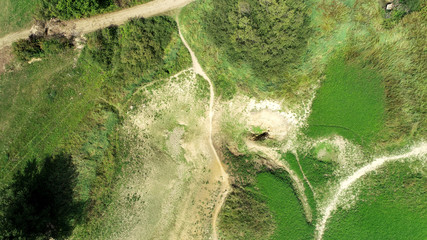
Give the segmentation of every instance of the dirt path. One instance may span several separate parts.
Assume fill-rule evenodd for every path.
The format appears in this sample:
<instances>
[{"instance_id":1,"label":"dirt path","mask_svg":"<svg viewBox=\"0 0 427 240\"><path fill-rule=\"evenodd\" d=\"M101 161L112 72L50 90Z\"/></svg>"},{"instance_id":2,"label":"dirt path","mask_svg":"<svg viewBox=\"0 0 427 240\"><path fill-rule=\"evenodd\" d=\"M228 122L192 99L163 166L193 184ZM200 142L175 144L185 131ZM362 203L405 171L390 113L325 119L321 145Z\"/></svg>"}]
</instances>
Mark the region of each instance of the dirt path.
<instances>
[{"instance_id":1,"label":"dirt path","mask_svg":"<svg viewBox=\"0 0 427 240\"><path fill-rule=\"evenodd\" d=\"M176 9L179 9L195 0L155 0L148 3L110 13L100 15L89 18L65 22L66 27L74 36L78 36L84 34L113 25L120 25L132 18L143 17L145 18L163 14ZM0 39L0 49L6 46L10 46L14 42L20 39L27 38L30 34L30 29L26 29L19 32L12 33L1 38Z\"/></svg>"},{"instance_id":2,"label":"dirt path","mask_svg":"<svg viewBox=\"0 0 427 240\"><path fill-rule=\"evenodd\" d=\"M307 197L305 193L305 188L302 180L298 176L290 167L289 165L279 160L280 158L278 153L270 148L259 145L251 141L246 141L247 146L250 151L259 152L263 154L277 167L284 169L289 175L297 192L297 194L302 204L304 212L308 222L312 222L312 213L310 205L309 205Z\"/></svg>"},{"instance_id":3,"label":"dirt path","mask_svg":"<svg viewBox=\"0 0 427 240\"><path fill-rule=\"evenodd\" d=\"M316 193L310 182L306 176L300 163L299 157L298 154L295 154L296 159L299 166L299 167L304 179L308 185L313 194L314 198L316 198Z\"/></svg>"},{"instance_id":4,"label":"dirt path","mask_svg":"<svg viewBox=\"0 0 427 240\"><path fill-rule=\"evenodd\" d=\"M328 204L323 213L322 218L319 223L316 227L317 234L315 239L321 240L323 236L326 226L326 224L333 211L335 210L339 202L341 197L345 196L345 191L355 183L358 179L371 172L377 169L387 162L395 161L401 159L418 156L425 155L427 152L427 143L423 143L419 146L414 148L410 151L406 153L399 155L384 157L375 158L372 162L356 171L352 175L340 182L338 189L331 200Z\"/></svg>"},{"instance_id":5,"label":"dirt path","mask_svg":"<svg viewBox=\"0 0 427 240\"><path fill-rule=\"evenodd\" d=\"M209 114L209 144L217 166L214 166L213 172L217 172L218 179L221 183L220 200L216 203L212 219L212 239L217 240L218 238L217 233L217 229L216 225L218 216L221 209L230 190L229 177L227 173L226 173L222 164L214 147L212 139L212 124L214 113L213 107L215 98L213 85L211 81L200 65L194 53L184 38L182 34L179 25L179 21L177 17L177 21L180 38L190 53L192 59L194 72L198 74L204 78L208 82L210 91Z\"/></svg>"}]
</instances>

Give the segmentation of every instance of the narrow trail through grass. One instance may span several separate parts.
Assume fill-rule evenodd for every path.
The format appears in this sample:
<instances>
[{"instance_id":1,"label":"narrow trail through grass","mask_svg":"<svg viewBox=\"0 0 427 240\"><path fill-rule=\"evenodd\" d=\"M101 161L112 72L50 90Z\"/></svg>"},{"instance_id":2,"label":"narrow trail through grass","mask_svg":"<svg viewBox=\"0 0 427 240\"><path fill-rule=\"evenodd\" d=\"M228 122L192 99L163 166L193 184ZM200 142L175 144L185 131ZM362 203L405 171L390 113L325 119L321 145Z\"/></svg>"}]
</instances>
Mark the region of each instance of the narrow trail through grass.
<instances>
[{"instance_id":1,"label":"narrow trail through grass","mask_svg":"<svg viewBox=\"0 0 427 240\"><path fill-rule=\"evenodd\" d=\"M264 153L268 159L272 161L273 164L280 168L285 170L289 175L292 181L302 205L307 221L308 222L312 222L313 216L311 208L308 202L308 199L305 193L305 189L303 181L299 178L297 174L290 168L289 164L285 164L285 163L279 160L280 158L279 154L273 150L267 147L261 146L253 142L247 141L246 144L251 151Z\"/></svg>"},{"instance_id":2,"label":"narrow trail through grass","mask_svg":"<svg viewBox=\"0 0 427 240\"><path fill-rule=\"evenodd\" d=\"M427 154L427 143L424 142L415 147L414 147L408 152L398 155L390 156L386 157L386 156L375 158L372 162L361 168L355 172L350 176L340 182L339 187L333 197L329 202L323 212L322 217L316 227L316 239L321 240L323 236L324 232L326 228L326 224L328 220L332 214L332 212L336 210L337 206L340 202L341 198L345 195L346 190L350 188L358 179L373 171L374 171L380 167L385 163L402 159L411 157L415 157Z\"/></svg>"},{"instance_id":3,"label":"narrow trail through grass","mask_svg":"<svg viewBox=\"0 0 427 240\"><path fill-rule=\"evenodd\" d=\"M203 70L198 61L197 58L184 38L181 32L179 25L179 18L176 19L178 27L179 35L183 43L190 53L192 59L194 72L198 74L204 78L208 82L210 91L209 112L209 144L216 163L219 171L218 179L221 183L221 197L219 202L215 206L213 215L212 220L212 236L214 240L218 239L216 226L217 218L221 209L230 190L229 176L225 171L223 166L214 147L212 139L212 124L214 113L213 107L214 103L214 90L212 82Z\"/></svg>"},{"instance_id":4,"label":"narrow trail through grass","mask_svg":"<svg viewBox=\"0 0 427 240\"><path fill-rule=\"evenodd\" d=\"M310 189L313 194L314 197L316 197L316 193L309 180L306 176L300 163L299 157L297 153L295 156L295 157L297 161L298 165L303 177Z\"/></svg>"}]
</instances>

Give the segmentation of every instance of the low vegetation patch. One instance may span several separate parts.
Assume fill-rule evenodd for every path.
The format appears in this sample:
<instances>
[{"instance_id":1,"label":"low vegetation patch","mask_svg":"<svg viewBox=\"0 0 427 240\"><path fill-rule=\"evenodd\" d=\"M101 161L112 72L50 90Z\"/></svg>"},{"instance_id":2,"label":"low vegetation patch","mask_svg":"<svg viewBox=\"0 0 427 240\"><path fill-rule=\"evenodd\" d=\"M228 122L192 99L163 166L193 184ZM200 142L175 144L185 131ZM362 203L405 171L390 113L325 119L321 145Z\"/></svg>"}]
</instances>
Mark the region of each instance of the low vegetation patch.
<instances>
[{"instance_id":1,"label":"low vegetation patch","mask_svg":"<svg viewBox=\"0 0 427 240\"><path fill-rule=\"evenodd\" d=\"M225 204L220 213L219 218L219 229L222 235L228 239L253 239L268 238L272 233L275 228L275 224L272 213L268 208L266 201L258 196L257 191L253 190L251 186L256 182L257 172L261 171L263 167L250 155L235 156L230 151L225 151L225 162L228 166L232 177L232 182L233 190L227 198Z\"/></svg>"},{"instance_id":2,"label":"low vegetation patch","mask_svg":"<svg viewBox=\"0 0 427 240\"><path fill-rule=\"evenodd\" d=\"M308 26L309 22L307 5L306 1L283 0L259 1L252 0L244 1L232 1L221 0L213 2L213 11L208 12L204 21L207 24L206 31L219 47L224 48L231 59L243 62L249 63L259 76L267 81L273 81L282 80L284 72L294 64L301 54L306 45L307 38L309 34Z\"/></svg>"},{"instance_id":3,"label":"low vegetation patch","mask_svg":"<svg viewBox=\"0 0 427 240\"><path fill-rule=\"evenodd\" d=\"M207 23L206 31L215 42L219 46L226 49L230 59L249 63L259 76L268 81L278 81L274 78L283 78L283 73L293 65L301 54L306 45L306 41L309 34L308 26L309 22L307 5L306 1L284 0L256 1L257 0L237 1L218 0L213 2L213 11L208 12L204 21Z\"/></svg>"},{"instance_id":4,"label":"low vegetation patch","mask_svg":"<svg viewBox=\"0 0 427 240\"><path fill-rule=\"evenodd\" d=\"M63 217L73 227L82 223L90 231L92 224L100 218L111 203L113 192L127 152L121 141L121 124L132 96L143 84L167 77L191 66L191 58L179 39L175 22L171 18L156 17L151 19L136 19L120 27L105 29L87 36L88 44L79 56L57 38L24 40L15 44L16 54L26 61L35 57L43 57L43 60L29 64L15 63L11 71L1 75L0 87L5 90L0 92L0 111L1 118L0 145L0 160L2 167L0 171L0 188L6 188L14 182L14 173L25 168L26 159L41 159L45 156L63 152L72 156L78 175L75 182L70 186L76 193L76 199L82 203L81 210L75 217ZM64 235L54 233L57 235L45 235L58 238ZM7 210L1 209L0 215L5 216ZM4 225L12 224L8 219ZM83 222L76 223L77 218ZM65 237L71 229L67 229ZM63 231L57 226L56 230Z\"/></svg>"},{"instance_id":5,"label":"low vegetation patch","mask_svg":"<svg viewBox=\"0 0 427 240\"><path fill-rule=\"evenodd\" d=\"M227 198L225 205L220 214L220 222L219 227L223 236L229 239L283 239L284 237L288 239L308 239L312 238L313 232L313 226L306 222L303 210L300 202L294 191L291 180L283 170L275 170L269 169L261 164L254 156L248 155L236 156L227 151L225 161L232 176L232 182L233 190ZM294 156L288 153L287 157Z\"/></svg>"},{"instance_id":6,"label":"low vegetation patch","mask_svg":"<svg viewBox=\"0 0 427 240\"><path fill-rule=\"evenodd\" d=\"M277 226L271 239L312 239L314 227L306 222L302 207L292 187L291 180L283 173L280 174L262 173L257 175L257 181L253 189L259 189L259 195L261 199L265 199L269 208L272 213Z\"/></svg>"},{"instance_id":7,"label":"low vegetation patch","mask_svg":"<svg viewBox=\"0 0 427 240\"><path fill-rule=\"evenodd\" d=\"M231 99L237 92L241 91L251 95L267 94L268 91L274 92L282 89L283 85L296 80L289 72L296 66L305 50L308 37L310 36L307 1L277 0L261 2L257 1L220 1L204 0L193 3L184 8L180 15L180 21L184 36L198 56L199 61L214 82L219 96L225 99Z\"/></svg>"},{"instance_id":8,"label":"low vegetation patch","mask_svg":"<svg viewBox=\"0 0 427 240\"><path fill-rule=\"evenodd\" d=\"M111 27L100 30L88 36L88 43L82 54L91 62L100 67L104 73L109 78L105 85L105 94L107 98L115 102L125 95L132 93L137 86L155 79L165 78L170 75L190 66L191 66L191 60L187 51L177 36L177 27L175 21L170 17L160 17L145 19L133 19L125 25L120 27Z\"/></svg>"},{"instance_id":9,"label":"low vegetation patch","mask_svg":"<svg viewBox=\"0 0 427 240\"><path fill-rule=\"evenodd\" d=\"M333 175L335 168L338 166L332 162L321 161L311 154L305 155L300 154L300 163L303 170L306 176L316 191L319 192L327 183L329 181L334 179L334 175Z\"/></svg>"},{"instance_id":10,"label":"low vegetation patch","mask_svg":"<svg viewBox=\"0 0 427 240\"><path fill-rule=\"evenodd\" d=\"M240 239L244 240L249 239L268 239L274 231L275 227L273 217L264 199L263 200L249 189L232 188L234 189L228 196L225 204L221 211L221 216L220 227L222 235L227 239Z\"/></svg>"}]
</instances>

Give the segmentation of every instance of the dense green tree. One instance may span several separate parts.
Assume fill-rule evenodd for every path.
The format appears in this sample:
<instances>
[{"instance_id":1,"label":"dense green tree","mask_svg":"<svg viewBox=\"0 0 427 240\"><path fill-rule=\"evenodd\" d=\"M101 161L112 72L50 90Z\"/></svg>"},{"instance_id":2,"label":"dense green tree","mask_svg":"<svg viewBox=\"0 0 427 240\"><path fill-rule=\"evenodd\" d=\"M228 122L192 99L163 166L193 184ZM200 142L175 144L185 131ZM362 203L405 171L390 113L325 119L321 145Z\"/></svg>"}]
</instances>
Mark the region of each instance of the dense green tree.
<instances>
[{"instance_id":1,"label":"dense green tree","mask_svg":"<svg viewBox=\"0 0 427 240\"><path fill-rule=\"evenodd\" d=\"M5 189L1 190L0 205L0 239L47 239L51 238L60 239L64 238L70 234L72 229L71 220L80 215L81 204L74 201L74 189L76 182L77 172L70 155L60 154L56 156L49 156L43 160L40 167L35 159L28 162L24 170L19 172L15 175L12 183Z\"/></svg>"},{"instance_id":2,"label":"dense green tree","mask_svg":"<svg viewBox=\"0 0 427 240\"><path fill-rule=\"evenodd\" d=\"M68 39L62 36L44 37L36 37L32 35L27 39L23 39L13 43L12 48L14 53L20 61L28 61L33 58L42 57L46 55L53 54L57 54L67 49L70 49L73 45L70 39Z\"/></svg>"},{"instance_id":3,"label":"dense green tree","mask_svg":"<svg viewBox=\"0 0 427 240\"><path fill-rule=\"evenodd\" d=\"M112 65L112 60L114 55L117 50L118 44L118 26L110 26L110 27L99 30L92 34L88 36L86 51L88 52L90 57L96 62L100 64L104 69L111 69Z\"/></svg>"}]
</instances>

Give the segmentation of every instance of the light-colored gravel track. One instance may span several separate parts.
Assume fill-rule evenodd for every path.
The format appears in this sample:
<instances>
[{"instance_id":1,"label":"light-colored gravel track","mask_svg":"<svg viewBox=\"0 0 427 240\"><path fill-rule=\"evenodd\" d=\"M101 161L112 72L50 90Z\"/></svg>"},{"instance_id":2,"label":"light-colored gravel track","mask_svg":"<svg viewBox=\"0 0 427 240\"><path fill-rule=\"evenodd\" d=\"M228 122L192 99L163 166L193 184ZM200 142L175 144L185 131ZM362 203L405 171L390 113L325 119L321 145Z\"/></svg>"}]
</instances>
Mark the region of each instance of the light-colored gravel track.
<instances>
[{"instance_id":1,"label":"light-colored gravel track","mask_svg":"<svg viewBox=\"0 0 427 240\"><path fill-rule=\"evenodd\" d=\"M220 196L220 200L215 204L214 212L212 218L212 239L217 240L218 238L217 233L217 229L216 225L218 216L221 209L230 190L229 177L227 173L226 173L217 153L213 144L212 137L212 128L212 124L214 113L214 98L215 100L213 84L207 75L203 70L197 59L197 58L184 38L181 32L178 19L177 19L179 34L182 41L190 53L192 59L194 72L201 76L208 82L210 91L209 114L209 143L211 150L213 156L214 156L216 164L215 169L211 169L218 175L218 180L221 184Z\"/></svg>"}]
</instances>

